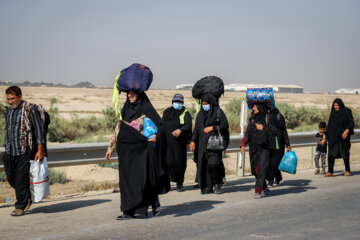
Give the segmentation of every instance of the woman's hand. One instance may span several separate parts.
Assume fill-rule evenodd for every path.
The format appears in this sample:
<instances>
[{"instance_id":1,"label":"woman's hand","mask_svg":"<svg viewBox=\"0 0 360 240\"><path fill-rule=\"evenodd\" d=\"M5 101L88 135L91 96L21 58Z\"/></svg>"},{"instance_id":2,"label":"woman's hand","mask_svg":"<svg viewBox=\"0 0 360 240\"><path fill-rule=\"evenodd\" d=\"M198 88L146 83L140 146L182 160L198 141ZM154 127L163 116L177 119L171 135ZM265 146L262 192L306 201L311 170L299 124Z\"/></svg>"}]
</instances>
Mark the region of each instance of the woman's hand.
<instances>
[{"instance_id":1,"label":"woman's hand","mask_svg":"<svg viewBox=\"0 0 360 240\"><path fill-rule=\"evenodd\" d=\"M256 124L256 129L260 131L264 130L263 129L263 125L261 124L256 123L255 126Z\"/></svg>"},{"instance_id":2,"label":"woman's hand","mask_svg":"<svg viewBox=\"0 0 360 240\"><path fill-rule=\"evenodd\" d=\"M156 143L156 139L157 139L155 134L150 137L152 138L147 140L150 142Z\"/></svg>"},{"instance_id":3,"label":"woman's hand","mask_svg":"<svg viewBox=\"0 0 360 240\"><path fill-rule=\"evenodd\" d=\"M112 153L110 152L106 152L105 158L106 156L106 161L110 161L111 159L111 157Z\"/></svg>"},{"instance_id":4,"label":"woman's hand","mask_svg":"<svg viewBox=\"0 0 360 240\"><path fill-rule=\"evenodd\" d=\"M173 136L178 137L180 136L181 132L181 131L182 130L178 129L172 132L172 134Z\"/></svg>"},{"instance_id":5,"label":"woman's hand","mask_svg":"<svg viewBox=\"0 0 360 240\"><path fill-rule=\"evenodd\" d=\"M204 128L204 133L207 134L212 131L213 131L214 127L213 126L209 126Z\"/></svg>"},{"instance_id":6,"label":"woman's hand","mask_svg":"<svg viewBox=\"0 0 360 240\"><path fill-rule=\"evenodd\" d=\"M288 152L292 150L292 147L290 146L288 146L287 149Z\"/></svg>"},{"instance_id":7,"label":"woman's hand","mask_svg":"<svg viewBox=\"0 0 360 240\"><path fill-rule=\"evenodd\" d=\"M195 143L194 142L190 142L189 147L190 151L194 152L195 148Z\"/></svg>"},{"instance_id":8,"label":"woman's hand","mask_svg":"<svg viewBox=\"0 0 360 240\"><path fill-rule=\"evenodd\" d=\"M346 139L348 137L349 129L347 129L343 132L342 137L344 139Z\"/></svg>"},{"instance_id":9,"label":"woman's hand","mask_svg":"<svg viewBox=\"0 0 360 240\"><path fill-rule=\"evenodd\" d=\"M245 152L245 146L241 146L240 150L241 154L244 154Z\"/></svg>"}]
</instances>

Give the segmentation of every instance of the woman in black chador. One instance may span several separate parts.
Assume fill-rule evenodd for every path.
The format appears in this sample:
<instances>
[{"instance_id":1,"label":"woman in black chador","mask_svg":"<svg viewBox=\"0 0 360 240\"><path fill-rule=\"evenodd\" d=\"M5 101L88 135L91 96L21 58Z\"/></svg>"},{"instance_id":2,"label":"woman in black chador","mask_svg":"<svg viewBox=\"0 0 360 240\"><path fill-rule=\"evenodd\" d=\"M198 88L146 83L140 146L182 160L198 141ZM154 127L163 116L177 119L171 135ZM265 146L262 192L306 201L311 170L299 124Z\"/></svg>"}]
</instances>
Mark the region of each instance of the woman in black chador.
<instances>
[{"instance_id":1,"label":"woman in black chador","mask_svg":"<svg viewBox=\"0 0 360 240\"><path fill-rule=\"evenodd\" d=\"M224 137L226 148L229 142L229 128L227 119L224 113L218 104L218 101L211 95L204 95L201 99L202 107L196 118L194 131L190 145L190 150L194 151L196 147L195 163L197 161L197 173L199 177L199 186L202 194L210 193L214 193L214 187L216 195L221 193L221 189L225 175L225 170L222 158L222 150L218 151L208 150L207 147L208 140L210 135L215 133L217 127L219 127L221 135Z\"/></svg>"},{"instance_id":2,"label":"woman in black chador","mask_svg":"<svg viewBox=\"0 0 360 240\"><path fill-rule=\"evenodd\" d=\"M187 145L189 140L190 140L192 128L192 119L190 114L187 109L183 106L184 102L184 97L180 94L174 94L172 101L172 106L166 109L163 114L162 118L166 126L168 132L167 136L168 148L167 153L174 157L167 157L167 167L171 181L176 182L178 192L179 191L183 191L183 187L184 177L186 169L187 163Z\"/></svg>"},{"instance_id":3,"label":"woman in black chador","mask_svg":"<svg viewBox=\"0 0 360 240\"><path fill-rule=\"evenodd\" d=\"M251 170L252 174L256 176L255 193L255 198L258 199L265 195L269 190L267 186L265 178L269 167L270 159L270 147L273 143L271 142L274 137L272 133L273 131L271 127L266 123L266 106L262 104L253 104L253 112L252 116L249 121L244 137L241 144L241 153L244 153L247 143L249 143L249 152L250 156Z\"/></svg>"},{"instance_id":4,"label":"woman in black chador","mask_svg":"<svg viewBox=\"0 0 360 240\"><path fill-rule=\"evenodd\" d=\"M170 186L168 175L164 167L166 147L165 127L162 120L150 102L145 92L141 92L127 91L127 99L121 111L122 120L119 121L116 127L114 136L110 140L106 158L110 160L111 154L115 147L118 155L119 165L119 172L121 199L121 211L124 213L116 219L121 220L135 218L135 214L143 214L147 217L148 207L152 206L154 216L158 215L160 211L160 204L158 194L169 192ZM158 128L156 134L152 135L150 139L142 135L143 131L144 121L148 117Z\"/></svg>"},{"instance_id":5,"label":"woman in black chador","mask_svg":"<svg viewBox=\"0 0 360 240\"><path fill-rule=\"evenodd\" d=\"M345 166L345 176L350 176L350 149L351 145L350 140L350 135L354 134L354 122L352 112L349 108L345 107L343 102L340 98L336 98L333 102L327 128L326 135L328 142L328 173L323 176L326 177L333 177L333 169L334 163L336 158L343 158Z\"/></svg>"},{"instance_id":6,"label":"woman in black chador","mask_svg":"<svg viewBox=\"0 0 360 240\"><path fill-rule=\"evenodd\" d=\"M268 111L269 115L269 124L275 132L275 140L273 146L270 147L270 162L267 177L269 187L274 185L274 182L277 186L282 180L282 174L278 168L282 158L285 152L285 145L288 151L292 150L291 149L290 143L286 127L285 117L282 115L276 107L270 111Z\"/></svg>"}]
</instances>

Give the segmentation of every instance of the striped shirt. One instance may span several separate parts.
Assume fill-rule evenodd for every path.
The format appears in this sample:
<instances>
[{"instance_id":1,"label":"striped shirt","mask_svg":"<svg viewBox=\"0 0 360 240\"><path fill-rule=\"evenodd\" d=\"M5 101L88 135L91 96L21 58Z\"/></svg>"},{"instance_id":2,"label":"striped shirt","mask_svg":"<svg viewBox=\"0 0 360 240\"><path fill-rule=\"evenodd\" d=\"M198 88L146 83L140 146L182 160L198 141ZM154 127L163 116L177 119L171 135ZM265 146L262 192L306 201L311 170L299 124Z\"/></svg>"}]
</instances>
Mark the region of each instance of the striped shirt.
<instances>
[{"instance_id":1,"label":"striped shirt","mask_svg":"<svg viewBox=\"0 0 360 240\"><path fill-rule=\"evenodd\" d=\"M14 108L9 108L7 112L6 118L5 139L5 149L6 153L12 156L18 156L24 154L21 150L21 123L22 107L22 103L18 108L12 109ZM40 113L35 106L30 109L30 115L32 127L31 128L31 133L34 138L34 144L38 145L39 144L45 144L45 138L43 128L43 123L41 119ZM26 146L27 149L30 149L30 146Z\"/></svg>"}]
</instances>

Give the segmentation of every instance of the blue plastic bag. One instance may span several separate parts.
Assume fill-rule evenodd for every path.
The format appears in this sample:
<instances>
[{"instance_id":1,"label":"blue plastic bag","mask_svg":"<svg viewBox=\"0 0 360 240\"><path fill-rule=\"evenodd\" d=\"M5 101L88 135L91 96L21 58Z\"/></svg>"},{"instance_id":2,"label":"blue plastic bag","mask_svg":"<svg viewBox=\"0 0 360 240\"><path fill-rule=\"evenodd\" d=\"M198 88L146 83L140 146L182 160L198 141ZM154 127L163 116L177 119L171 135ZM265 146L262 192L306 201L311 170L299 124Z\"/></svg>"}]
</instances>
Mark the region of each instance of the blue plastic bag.
<instances>
[{"instance_id":1,"label":"blue plastic bag","mask_svg":"<svg viewBox=\"0 0 360 240\"><path fill-rule=\"evenodd\" d=\"M288 151L290 152L286 152L281 161L278 168L281 172L282 171L289 173L294 174L296 173L297 162L298 160L296 155L294 151Z\"/></svg>"},{"instance_id":2,"label":"blue plastic bag","mask_svg":"<svg viewBox=\"0 0 360 240\"><path fill-rule=\"evenodd\" d=\"M156 126L150 118L145 117L144 119L143 130L143 135L147 137L148 139L152 139L152 135L156 134L158 130L157 126Z\"/></svg>"},{"instance_id":3,"label":"blue plastic bag","mask_svg":"<svg viewBox=\"0 0 360 240\"><path fill-rule=\"evenodd\" d=\"M140 92L148 90L151 84L153 79L153 75L151 71L147 66L140 64L135 63L128 67L122 70L120 74L119 73L116 80L117 82L117 87L119 91L127 91L129 90L136 91Z\"/></svg>"}]
</instances>

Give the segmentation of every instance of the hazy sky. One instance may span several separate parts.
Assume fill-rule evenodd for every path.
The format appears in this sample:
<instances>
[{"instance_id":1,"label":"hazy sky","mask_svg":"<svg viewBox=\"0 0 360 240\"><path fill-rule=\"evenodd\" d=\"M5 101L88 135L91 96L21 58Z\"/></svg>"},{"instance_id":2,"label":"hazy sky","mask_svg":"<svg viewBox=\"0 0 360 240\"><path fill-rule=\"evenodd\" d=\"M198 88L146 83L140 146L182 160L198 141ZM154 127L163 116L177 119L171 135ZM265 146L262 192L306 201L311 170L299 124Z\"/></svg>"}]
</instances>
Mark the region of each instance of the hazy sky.
<instances>
[{"instance_id":1,"label":"hazy sky","mask_svg":"<svg viewBox=\"0 0 360 240\"><path fill-rule=\"evenodd\" d=\"M71 0L33 1L0 0L0 80L26 81L39 81L72 84L82 81L89 81L98 86L112 86L117 72L135 62L142 63L150 67L154 74L153 87L172 88L181 83L193 83L205 75L216 75L222 78L226 84L233 83L266 83L299 85L304 87L305 91L334 90L340 88L360 88L360 0L304 0L298 1L280 0L276 1L236 0L200 1L194 0L170 1L149 1Z\"/></svg>"}]
</instances>

